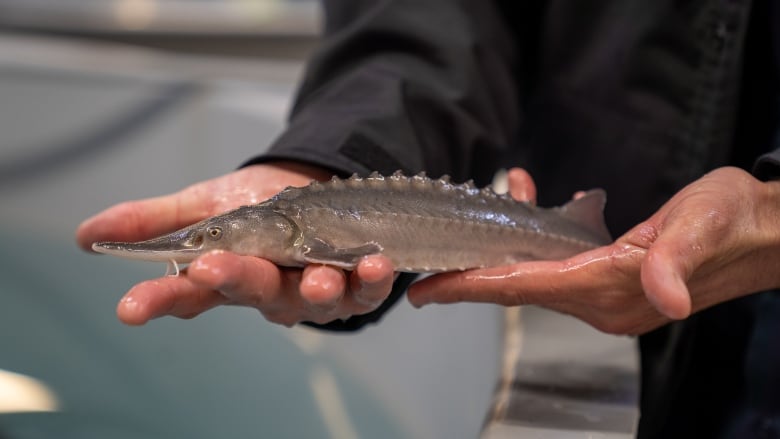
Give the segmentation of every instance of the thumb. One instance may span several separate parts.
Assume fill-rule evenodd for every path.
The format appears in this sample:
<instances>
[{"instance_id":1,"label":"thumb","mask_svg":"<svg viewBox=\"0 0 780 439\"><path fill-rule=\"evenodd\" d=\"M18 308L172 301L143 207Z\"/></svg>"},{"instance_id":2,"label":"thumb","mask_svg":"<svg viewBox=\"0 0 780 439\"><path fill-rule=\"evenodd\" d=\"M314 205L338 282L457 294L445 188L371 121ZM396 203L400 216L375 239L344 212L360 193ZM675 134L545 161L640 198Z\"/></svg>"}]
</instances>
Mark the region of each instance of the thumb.
<instances>
[{"instance_id":1,"label":"thumb","mask_svg":"<svg viewBox=\"0 0 780 439\"><path fill-rule=\"evenodd\" d=\"M703 262L703 252L697 243L695 234L685 233L680 230L683 226L679 226L663 231L661 235L649 249L640 271L641 281L646 297L660 313L672 319L685 319L692 313L692 302L687 283L693 273Z\"/></svg>"},{"instance_id":2,"label":"thumb","mask_svg":"<svg viewBox=\"0 0 780 439\"><path fill-rule=\"evenodd\" d=\"M508 186L510 195L516 200L521 201L525 201L535 203L537 194L536 191L536 187L533 179L527 171L521 168L513 168L508 171L507 177L508 179Z\"/></svg>"}]
</instances>

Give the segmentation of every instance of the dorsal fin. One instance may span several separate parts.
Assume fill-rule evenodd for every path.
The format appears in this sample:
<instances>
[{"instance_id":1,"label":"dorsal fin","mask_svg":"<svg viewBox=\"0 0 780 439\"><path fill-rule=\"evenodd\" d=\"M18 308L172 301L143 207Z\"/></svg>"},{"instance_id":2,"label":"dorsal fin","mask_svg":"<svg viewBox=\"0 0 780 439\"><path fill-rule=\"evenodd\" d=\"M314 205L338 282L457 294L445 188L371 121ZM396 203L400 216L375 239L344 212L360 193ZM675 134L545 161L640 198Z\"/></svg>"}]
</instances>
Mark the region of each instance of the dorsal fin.
<instances>
[{"instance_id":1,"label":"dorsal fin","mask_svg":"<svg viewBox=\"0 0 780 439\"><path fill-rule=\"evenodd\" d=\"M560 207L560 215L580 225L591 233L605 244L612 242L612 238L605 224L603 212L606 202L606 192L601 189L594 189L587 192L581 197L571 201Z\"/></svg>"}]
</instances>

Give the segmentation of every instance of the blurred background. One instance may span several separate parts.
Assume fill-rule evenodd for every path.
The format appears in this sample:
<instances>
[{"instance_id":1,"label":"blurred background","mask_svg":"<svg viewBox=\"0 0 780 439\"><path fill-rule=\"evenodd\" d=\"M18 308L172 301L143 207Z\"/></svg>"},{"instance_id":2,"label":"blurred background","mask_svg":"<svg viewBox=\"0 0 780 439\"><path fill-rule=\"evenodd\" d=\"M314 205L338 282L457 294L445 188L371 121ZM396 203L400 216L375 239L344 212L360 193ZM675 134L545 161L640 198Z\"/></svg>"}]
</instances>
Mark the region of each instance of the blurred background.
<instances>
[{"instance_id":1,"label":"blurred background","mask_svg":"<svg viewBox=\"0 0 780 439\"><path fill-rule=\"evenodd\" d=\"M261 152L283 128L288 107L306 56L317 43L321 13L315 0L0 0L0 439L32 438L219 437L242 438L468 438L478 436L499 371L501 311L481 304L413 309L404 301L378 325L350 335L333 335L303 328L287 329L266 323L256 311L234 308L216 309L190 321L163 318L138 329L121 325L113 314L117 301L134 282L164 274L164 266L97 256L81 252L74 244L73 232L79 221L116 202L168 193L198 181L230 172L246 159Z\"/></svg>"}]
</instances>

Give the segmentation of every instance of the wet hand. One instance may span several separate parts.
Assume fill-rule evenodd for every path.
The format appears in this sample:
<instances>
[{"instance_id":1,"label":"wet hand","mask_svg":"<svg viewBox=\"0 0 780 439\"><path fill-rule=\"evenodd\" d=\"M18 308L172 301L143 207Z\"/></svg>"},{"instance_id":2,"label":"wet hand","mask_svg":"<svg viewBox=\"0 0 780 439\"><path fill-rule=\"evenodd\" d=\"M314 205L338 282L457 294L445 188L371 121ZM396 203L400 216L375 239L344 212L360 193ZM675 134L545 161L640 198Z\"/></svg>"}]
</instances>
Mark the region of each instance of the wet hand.
<instances>
[{"instance_id":1,"label":"wet hand","mask_svg":"<svg viewBox=\"0 0 780 439\"><path fill-rule=\"evenodd\" d=\"M167 315L190 318L216 306L228 304L256 307L269 321L289 326L302 321L322 323L372 311L388 297L392 285L393 273L390 261L380 256L366 257L352 273L328 266L309 266L304 269L281 268L266 260L224 252L213 252L200 257L178 276L144 281L131 288L119 303L116 311L121 321L133 325L143 324L151 319ZM256 203L269 198L288 186L304 186L314 179L326 180L330 175L322 169L294 163L276 163L251 166L217 178L196 184L174 194L150 199L122 203L106 210L83 222L76 232L78 244L88 251L94 241L138 241L172 231L206 218L243 205Z\"/></svg>"},{"instance_id":2,"label":"wet hand","mask_svg":"<svg viewBox=\"0 0 780 439\"><path fill-rule=\"evenodd\" d=\"M776 269L780 261L780 182L762 183L743 171L733 168L721 168L710 173L683 189L650 218L637 226L608 246L598 248L563 261L535 261L494 268L433 276L412 286L408 298L416 306L432 303L449 303L461 301L491 302L506 305L537 304L573 315L605 332L627 334L645 333L674 319L686 318L691 313L746 294L780 286L780 276ZM534 185L529 176L523 184ZM521 190L535 194L535 188Z\"/></svg>"}]
</instances>

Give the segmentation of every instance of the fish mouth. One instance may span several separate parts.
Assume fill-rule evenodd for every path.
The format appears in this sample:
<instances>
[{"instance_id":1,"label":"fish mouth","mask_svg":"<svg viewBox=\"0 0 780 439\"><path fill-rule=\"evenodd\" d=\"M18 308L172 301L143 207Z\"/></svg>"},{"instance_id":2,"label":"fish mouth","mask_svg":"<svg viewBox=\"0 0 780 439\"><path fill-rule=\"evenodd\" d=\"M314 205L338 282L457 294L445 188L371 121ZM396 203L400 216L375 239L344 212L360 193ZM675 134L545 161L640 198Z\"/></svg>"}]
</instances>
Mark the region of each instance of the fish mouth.
<instances>
[{"instance_id":1,"label":"fish mouth","mask_svg":"<svg viewBox=\"0 0 780 439\"><path fill-rule=\"evenodd\" d=\"M191 233L175 233L139 242L112 242L108 241L92 243L92 249L96 252L130 259L150 261L186 263L192 261L203 253L203 242L199 235Z\"/></svg>"}]
</instances>

